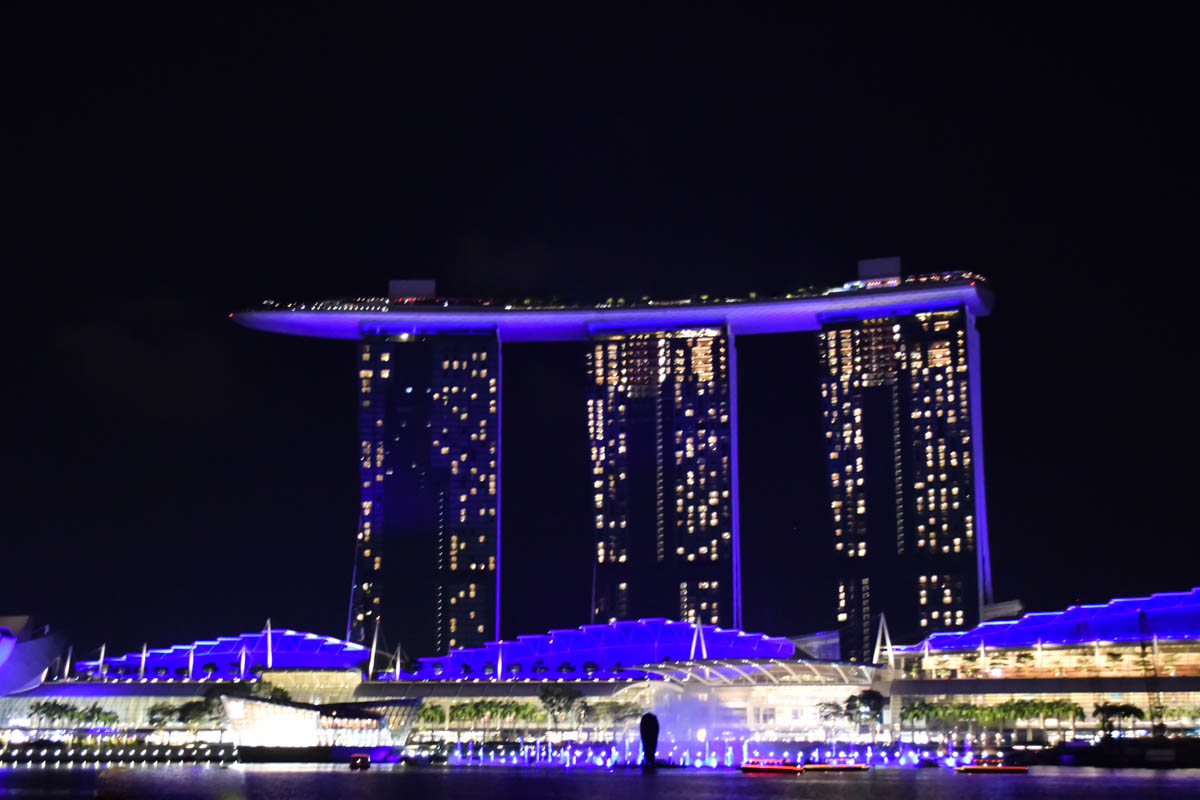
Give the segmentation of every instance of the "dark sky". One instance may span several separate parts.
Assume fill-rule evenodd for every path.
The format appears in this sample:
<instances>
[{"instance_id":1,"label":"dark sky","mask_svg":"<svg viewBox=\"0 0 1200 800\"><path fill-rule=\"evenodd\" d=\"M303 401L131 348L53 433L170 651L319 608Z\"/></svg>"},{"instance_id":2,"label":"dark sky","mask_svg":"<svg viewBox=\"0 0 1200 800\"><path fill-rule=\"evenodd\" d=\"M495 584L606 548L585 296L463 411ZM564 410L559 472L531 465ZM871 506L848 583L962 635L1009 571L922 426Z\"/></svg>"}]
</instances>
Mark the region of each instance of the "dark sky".
<instances>
[{"instance_id":1,"label":"dark sky","mask_svg":"<svg viewBox=\"0 0 1200 800\"><path fill-rule=\"evenodd\" d=\"M1110 16L1093 4L1072 10L893 17L860 9L842 18L808 16L789 5L625 10L606 4L555 15L406 4L404 10L116 10L51 8L0 11L4 304L7 349L0 613L28 612L74 633L77 649L168 644L275 624L341 634L356 512L355 390L349 344L263 335L233 326L226 314L261 300L380 294L391 277L434 277L447 294L656 295L766 291L849 280L859 257L901 254L908 272L969 268L992 278L999 302L983 328L986 460L996 593L1039 609L1200 584L1195 525L1194 311L1184 303L1195 279L1197 196L1195 67L1183 20L1129 6ZM744 362L783 365L779 379L760 377L762 409L741 454L756 483L742 533L760 553L780 552L771 574L803 585L804 548L827 546L822 508L824 487L803 482L805 453L781 452L774 431L811 431L818 419L797 416L810 347L785 339L748 344ZM784 587L747 608L747 624L789 634L814 626L824 613ZM546 516L527 512L524 534L549 549L573 547L570 490L549 472ZM547 409L562 386L537 351L510 360ZM541 617L527 595L505 627L583 622ZM562 579L548 578L546 606L566 616ZM515 477L527 509L536 508L538 483ZM570 428L568 410L545 423Z\"/></svg>"}]
</instances>

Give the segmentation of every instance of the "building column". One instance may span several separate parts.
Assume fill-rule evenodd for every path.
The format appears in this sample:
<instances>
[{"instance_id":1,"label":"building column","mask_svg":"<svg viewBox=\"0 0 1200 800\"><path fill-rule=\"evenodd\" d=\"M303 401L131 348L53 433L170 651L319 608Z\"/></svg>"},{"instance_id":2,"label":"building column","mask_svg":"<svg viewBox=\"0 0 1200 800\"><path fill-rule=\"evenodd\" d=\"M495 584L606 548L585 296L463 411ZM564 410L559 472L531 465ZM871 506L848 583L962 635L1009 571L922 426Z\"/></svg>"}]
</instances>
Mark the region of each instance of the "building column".
<instances>
[{"instance_id":1,"label":"building column","mask_svg":"<svg viewBox=\"0 0 1200 800\"><path fill-rule=\"evenodd\" d=\"M496 334L497 351L496 432L496 460L495 479L496 485L495 506L496 512L495 535L496 568L494 594L494 622L493 637L496 642L501 641L500 625L501 615L501 566L502 526L501 505L503 496L501 478L502 473L503 389L503 348L498 328ZM497 669L497 678L503 677Z\"/></svg>"},{"instance_id":2,"label":"building column","mask_svg":"<svg viewBox=\"0 0 1200 800\"><path fill-rule=\"evenodd\" d=\"M732 327L727 327L729 350L729 366L727 378L729 386L730 443L731 523L732 549L733 612L733 628L743 630L742 605L740 544L739 461L738 438L738 381L736 341Z\"/></svg>"},{"instance_id":3,"label":"building column","mask_svg":"<svg viewBox=\"0 0 1200 800\"><path fill-rule=\"evenodd\" d=\"M963 308L966 316L971 423L971 450L973 462L973 484L975 503L975 517L979 618L982 619L983 606L993 602L993 598L987 515L983 441L981 367L979 338L976 325L976 316L967 308Z\"/></svg>"}]
</instances>

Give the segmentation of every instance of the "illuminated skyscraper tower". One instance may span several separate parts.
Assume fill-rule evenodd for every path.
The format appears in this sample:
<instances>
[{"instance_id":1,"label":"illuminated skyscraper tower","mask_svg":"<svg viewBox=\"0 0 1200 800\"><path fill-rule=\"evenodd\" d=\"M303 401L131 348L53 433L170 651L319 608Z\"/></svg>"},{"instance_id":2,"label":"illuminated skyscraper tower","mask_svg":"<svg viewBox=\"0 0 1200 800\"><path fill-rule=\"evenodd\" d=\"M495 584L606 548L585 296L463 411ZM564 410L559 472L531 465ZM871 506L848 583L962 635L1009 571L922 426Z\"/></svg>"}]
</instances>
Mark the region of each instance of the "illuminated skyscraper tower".
<instances>
[{"instance_id":1,"label":"illuminated skyscraper tower","mask_svg":"<svg viewBox=\"0 0 1200 800\"><path fill-rule=\"evenodd\" d=\"M602 335L594 338L587 358L590 378L587 402L591 452L595 546L594 613L596 621L658 616L734 626L736 610L731 445L730 342L720 327Z\"/></svg>"},{"instance_id":2,"label":"illuminated skyscraper tower","mask_svg":"<svg viewBox=\"0 0 1200 800\"><path fill-rule=\"evenodd\" d=\"M977 624L983 604L992 602L983 493L978 349L974 315L965 307L883 317L858 315L826 320L819 337L822 372L821 392L831 494L832 545L837 561L836 614L843 631L843 657L863 660L871 655L879 612L886 611L890 632L903 636L938 630L962 630Z\"/></svg>"},{"instance_id":3,"label":"illuminated skyscraper tower","mask_svg":"<svg viewBox=\"0 0 1200 800\"><path fill-rule=\"evenodd\" d=\"M498 522L498 345L494 336L466 335L429 337L402 335L367 337L360 346L359 426L362 495L349 638L357 642L372 636L376 619L381 619L383 630L413 652L442 652L451 647L478 646L495 637Z\"/></svg>"}]
</instances>

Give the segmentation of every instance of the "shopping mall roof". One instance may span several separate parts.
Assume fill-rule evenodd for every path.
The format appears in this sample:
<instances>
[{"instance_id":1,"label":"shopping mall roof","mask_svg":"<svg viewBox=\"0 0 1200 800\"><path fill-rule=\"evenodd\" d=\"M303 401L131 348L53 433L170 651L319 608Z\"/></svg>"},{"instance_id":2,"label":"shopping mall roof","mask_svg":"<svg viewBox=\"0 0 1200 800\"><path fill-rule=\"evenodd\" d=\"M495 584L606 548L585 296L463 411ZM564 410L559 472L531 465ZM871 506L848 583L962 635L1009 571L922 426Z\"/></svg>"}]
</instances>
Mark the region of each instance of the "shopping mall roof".
<instances>
[{"instance_id":1,"label":"shopping mall roof","mask_svg":"<svg viewBox=\"0 0 1200 800\"><path fill-rule=\"evenodd\" d=\"M165 648L134 652L104 660L104 673L110 676L153 676L165 668L173 678L178 670L190 670L195 677L204 676L203 667L209 664L217 666L211 677L226 678L242 677L258 668L291 669L344 669L358 667L369 655L369 648L332 637L284 629L264 629L263 631L207 640ZM75 669L81 674L97 674L100 670L99 659L79 661Z\"/></svg>"},{"instance_id":2,"label":"shopping mall roof","mask_svg":"<svg viewBox=\"0 0 1200 800\"><path fill-rule=\"evenodd\" d=\"M447 680L496 676L498 666L503 678L651 678L648 670L634 666L693 659L782 659L794 656L794 644L785 638L702 625L659 618L650 618L553 630L541 635L523 635L514 640L487 643L484 647L456 649L446 655L418 659L418 669L411 673L400 672L399 679ZM388 672L382 679L395 679L394 674Z\"/></svg>"},{"instance_id":3,"label":"shopping mall roof","mask_svg":"<svg viewBox=\"0 0 1200 800\"><path fill-rule=\"evenodd\" d=\"M1200 638L1200 587L1187 592L1161 593L1143 597L1113 599L1106 604L1072 606L1063 611L1030 613L1017 620L985 622L968 631L934 633L921 643L894 648L899 652L958 650L986 647L1032 647L1040 644L1073 644L1107 641L1183 640Z\"/></svg>"}]
</instances>

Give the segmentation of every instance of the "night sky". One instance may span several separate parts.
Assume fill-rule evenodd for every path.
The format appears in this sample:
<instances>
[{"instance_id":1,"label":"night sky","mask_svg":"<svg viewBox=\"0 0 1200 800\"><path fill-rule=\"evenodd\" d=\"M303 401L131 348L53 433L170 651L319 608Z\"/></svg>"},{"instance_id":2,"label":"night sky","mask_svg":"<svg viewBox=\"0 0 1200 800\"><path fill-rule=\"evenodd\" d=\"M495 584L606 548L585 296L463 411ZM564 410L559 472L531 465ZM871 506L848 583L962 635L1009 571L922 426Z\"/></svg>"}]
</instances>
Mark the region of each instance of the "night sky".
<instances>
[{"instance_id":1,"label":"night sky","mask_svg":"<svg viewBox=\"0 0 1200 800\"><path fill-rule=\"evenodd\" d=\"M262 334L237 327L226 315L262 301L382 294L389 278L436 278L443 294L582 297L765 293L853 279L857 258L902 255L906 272L971 269L991 277L999 301L982 327L986 467L996 595L1036 610L1200 585L1195 503L1194 322L1197 198L1195 67L1183 21L1128 6L1110 17L1093 4L1074 11L891 17L860 9L845 18L806 16L783 7L622 10L607 4L565 14L486 12L467 6L396 10L0 10L4 304L6 358L0 613L25 613L72 632L77 651L158 646L275 625L343 634L358 505L353 345ZM739 344L743 376L743 540L748 562L746 626L782 635L812 630L828 619L805 578L829 540L825 487L816 464L815 345L793 335ZM585 623L587 602L571 572L590 549L585 489L569 479L586 456L580 361L568 345L506 347L506 390L527 399L505 434L506 537L533 555L515 575L503 635Z\"/></svg>"}]
</instances>

